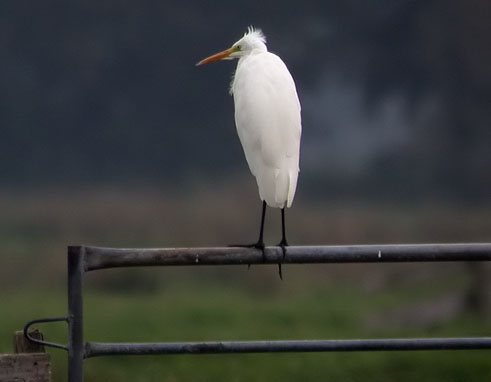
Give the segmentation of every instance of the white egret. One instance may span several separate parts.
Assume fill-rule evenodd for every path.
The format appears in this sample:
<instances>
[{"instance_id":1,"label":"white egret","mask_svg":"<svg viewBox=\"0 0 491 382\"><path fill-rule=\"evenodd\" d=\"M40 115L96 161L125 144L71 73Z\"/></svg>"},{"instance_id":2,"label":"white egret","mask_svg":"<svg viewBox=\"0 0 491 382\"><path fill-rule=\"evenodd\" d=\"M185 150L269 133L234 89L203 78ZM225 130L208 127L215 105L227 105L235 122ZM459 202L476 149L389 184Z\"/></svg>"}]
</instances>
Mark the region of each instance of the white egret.
<instances>
[{"instance_id":1,"label":"white egret","mask_svg":"<svg viewBox=\"0 0 491 382\"><path fill-rule=\"evenodd\" d=\"M301 131L301 109L294 81L284 62L276 55L267 51L265 35L259 30L249 26L247 33L228 49L201 60L196 66L224 59L238 59L236 71L231 84L230 92L234 99L236 127L250 170L256 179L262 204L262 211L259 237L256 243L245 246L259 248L264 252L263 233L266 209L266 205L281 209L282 238L279 244L285 257L287 243L285 229L285 209L292 205L296 189L299 170L299 158ZM278 265L281 279L281 264Z\"/></svg>"}]
</instances>

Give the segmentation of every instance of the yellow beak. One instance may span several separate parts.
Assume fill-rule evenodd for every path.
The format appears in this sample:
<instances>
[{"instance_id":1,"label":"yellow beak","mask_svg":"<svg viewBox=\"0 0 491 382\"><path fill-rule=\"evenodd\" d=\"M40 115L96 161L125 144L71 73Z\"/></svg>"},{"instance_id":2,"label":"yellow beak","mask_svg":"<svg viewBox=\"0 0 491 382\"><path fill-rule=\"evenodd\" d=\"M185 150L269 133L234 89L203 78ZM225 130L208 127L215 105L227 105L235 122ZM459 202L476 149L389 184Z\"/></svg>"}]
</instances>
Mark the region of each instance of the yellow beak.
<instances>
[{"instance_id":1,"label":"yellow beak","mask_svg":"<svg viewBox=\"0 0 491 382\"><path fill-rule=\"evenodd\" d=\"M235 46L225 50L208 57L200 61L195 65L198 66L212 62L224 59L227 59L230 55L238 50Z\"/></svg>"}]
</instances>

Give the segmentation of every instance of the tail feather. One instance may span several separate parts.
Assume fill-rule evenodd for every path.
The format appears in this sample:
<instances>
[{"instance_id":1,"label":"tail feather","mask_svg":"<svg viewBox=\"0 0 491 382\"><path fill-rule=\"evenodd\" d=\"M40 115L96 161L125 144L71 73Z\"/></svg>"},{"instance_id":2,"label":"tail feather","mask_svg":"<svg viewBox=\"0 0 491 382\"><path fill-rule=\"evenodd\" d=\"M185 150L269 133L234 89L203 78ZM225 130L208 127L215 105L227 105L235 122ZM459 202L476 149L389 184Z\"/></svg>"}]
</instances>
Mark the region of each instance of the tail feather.
<instances>
[{"instance_id":1,"label":"tail feather","mask_svg":"<svg viewBox=\"0 0 491 382\"><path fill-rule=\"evenodd\" d=\"M287 203L287 207L290 208L293 202L296 190L298 177L298 173L299 172L290 170L288 173L288 192Z\"/></svg>"},{"instance_id":2,"label":"tail feather","mask_svg":"<svg viewBox=\"0 0 491 382\"><path fill-rule=\"evenodd\" d=\"M298 175L296 171L275 169L270 168L257 174L256 173L256 178L259 190L260 198L265 201L271 207L278 208L291 207L295 193Z\"/></svg>"}]
</instances>

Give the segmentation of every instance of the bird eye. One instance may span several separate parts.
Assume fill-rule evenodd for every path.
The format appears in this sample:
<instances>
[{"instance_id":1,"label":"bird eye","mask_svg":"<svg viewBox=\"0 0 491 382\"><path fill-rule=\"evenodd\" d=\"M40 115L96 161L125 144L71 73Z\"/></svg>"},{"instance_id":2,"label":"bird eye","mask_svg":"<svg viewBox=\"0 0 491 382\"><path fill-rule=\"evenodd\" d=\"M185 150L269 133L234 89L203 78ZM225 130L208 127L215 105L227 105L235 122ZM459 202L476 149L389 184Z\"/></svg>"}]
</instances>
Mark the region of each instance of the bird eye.
<instances>
[{"instance_id":1,"label":"bird eye","mask_svg":"<svg viewBox=\"0 0 491 382\"><path fill-rule=\"evenodd\" d=\"M236 50L240 51L241 50L241 46L240 45L236 45Z\"/></svg>"}]
</instances>

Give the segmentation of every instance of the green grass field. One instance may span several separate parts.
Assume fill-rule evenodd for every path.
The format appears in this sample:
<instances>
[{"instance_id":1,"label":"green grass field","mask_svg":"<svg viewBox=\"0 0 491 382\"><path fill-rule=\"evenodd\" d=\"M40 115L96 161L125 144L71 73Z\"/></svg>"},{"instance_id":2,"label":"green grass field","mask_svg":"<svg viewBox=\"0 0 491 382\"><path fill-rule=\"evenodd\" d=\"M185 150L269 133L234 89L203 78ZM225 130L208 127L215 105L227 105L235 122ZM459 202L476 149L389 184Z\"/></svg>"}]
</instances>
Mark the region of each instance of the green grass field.
<instances>
[{"instance_id":1,"label":"green grass field","mask_svg":"<svg viewBox=\"0 0 491 382\"><path fill-rule=\"evenodd\" d=\"M284 266L284 282L279 281L275 266L225 267L126 269L95 272L86 276L85 299L85 336L88 341L128 342L277 339L316 339L491 335L491 321L467 308L466 296L473 283L473 272L466 265L435 264ZM3 305L0 320L0 352L11 352L12 333L33 318L64 315L66 311L65 269L66 245L79 243L110 246L142 246L219 245L255 235L256 212L227 197L221 198L219 203L205 192L199 197L115 194L111 193L44 197L0 195L0 299ZM491 380L490 351L426 351L422 352L384 352L148 356L123 356L88 359L85 363L86 381L269 381L484 381ZM433 208L400 208L342 205L318 206L299 203L300 207L292 211L291 241L296 244L457 241L485 241L491 239L488 232L491 221L489 209ZM52 349L54 381L66 381L66 352ZM66 343L66 327L64 323L39 326L47 340ZM278 233L270 228L266 240L273 242Z\"/></svg>"},{"instance_id":2,"label":"green grass field","mask_svg":"<svg viewBox=\"0 0 491 382\"><path fill-rule=\"evenodd\" d=\"M110 294L93 290L87 292L85 306L85 333L87 340L119 342L138 341L223 340L271 339L358 338L378 337L480 335L491 332L491 325L472 316L464 315L434 327L383 327L372 328L364 321L370 314L380 311L388 311L398 304L396 295L414 300L416 296L407 296L407 292L398 290L368 295L347 285L331 288L262 296L257 292L251 293L241 288L222 285L207 285L203 287L197 284L191 287L173 288L151 293ZM488 351L444 351L440 352L372 352L305 354L140 356L125 356L93 358L85 362L86 381L112 380L125 381L254 381L276 380L295 381L301 380L312 381L336 380L343 381L392 381L396 379L403 381L488 381L491 371ZM29 318L65 313L65 295L59 291L20 291L3 297L10 314L2 314L0 338L2 351L8 350L11 333ZM61 350L49 350L53 357L54 381L65 381L66 365L66 354ZM42 329L48 339L66 343L63 323L44 325Z\"/></svg>"}]
</instances>

